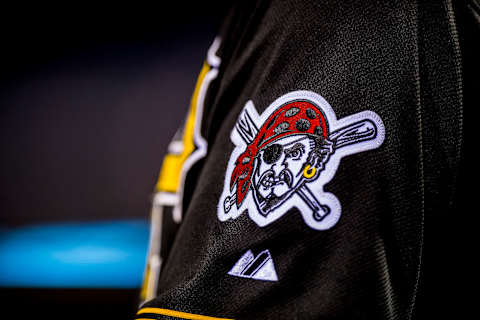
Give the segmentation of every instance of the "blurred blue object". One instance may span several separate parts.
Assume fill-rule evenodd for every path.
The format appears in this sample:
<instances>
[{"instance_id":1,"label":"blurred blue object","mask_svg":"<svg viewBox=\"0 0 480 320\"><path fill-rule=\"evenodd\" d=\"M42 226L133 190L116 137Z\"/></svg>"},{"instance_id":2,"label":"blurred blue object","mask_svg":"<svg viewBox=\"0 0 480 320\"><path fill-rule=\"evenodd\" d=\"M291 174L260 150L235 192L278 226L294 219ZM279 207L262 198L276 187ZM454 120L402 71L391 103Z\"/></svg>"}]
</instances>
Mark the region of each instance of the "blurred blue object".
<instances>
[{"instance_id":1,"label":"blurred blue object","mask_svg":"<svg viewBox=\"0 0 480 320\"><path fill-rule=\"evenodd\" d=\"M143 220L118 221L87 223L70 223L38 225L0 230L0 286L5 287L82 288L139 288L141 284L146 257L149 233L149 223Z\"/></svg>"}]
</instances>

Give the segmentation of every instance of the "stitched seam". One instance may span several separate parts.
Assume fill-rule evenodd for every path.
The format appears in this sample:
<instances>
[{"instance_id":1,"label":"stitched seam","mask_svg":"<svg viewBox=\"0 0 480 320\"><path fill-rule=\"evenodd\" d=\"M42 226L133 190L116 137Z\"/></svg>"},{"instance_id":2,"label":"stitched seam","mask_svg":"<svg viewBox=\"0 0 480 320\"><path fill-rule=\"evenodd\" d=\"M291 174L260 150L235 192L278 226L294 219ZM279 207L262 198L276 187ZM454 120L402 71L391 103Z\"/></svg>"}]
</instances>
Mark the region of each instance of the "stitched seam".
<instances>
[{"instance_id":1,"label":"stitched seam","mask_svg":"<svg viewBox=\"0 0 480 320\"><path fill-rule=\"evenodd\" d=\"M452 2L449 1L447 4L447 10L448 24L452 37L453 43L454 41L453 50L456 58L454 69L456 76L457 80L455 84L455 89L457 94L459 107L458 112L458 130L456 148L456 160L457 166L455 174L453 178L453 185L455 186L457 181L460 168L459 164L461 156L461 152L463 144L463 123L464 119L463 92L463 84L462 80L463 76L462 63L461 64L462 58L459 40L459 36L458 31L456 25L456 20ZM452 208L456 190L451 192L450 199L450 206Z\"/></svg>"},{"instance_id":2,"label":"stitched seam","mask_svg":"<svg viewBox=\"0 0 480 320\"><path fill-rule=\"evenodd\" d=\"M416 85L416 96L417 100L416 115L418 127L419 160L419 174L421 198L421 210L420 233L419 258L415 282L413 290L408 319L412 319L413 312L415 307L420 277L423 257L424 235L424 225L425 203L425 194L424 171L424 158L423 135L423 125L421 99L420 58L420 40L419 36L420 32L420 22L419 15L420 11L419 7L419 3L416 3L417 27L417 35L416 33L417 40L416 69L417 74Z\"/></svg>"}]
</instances>

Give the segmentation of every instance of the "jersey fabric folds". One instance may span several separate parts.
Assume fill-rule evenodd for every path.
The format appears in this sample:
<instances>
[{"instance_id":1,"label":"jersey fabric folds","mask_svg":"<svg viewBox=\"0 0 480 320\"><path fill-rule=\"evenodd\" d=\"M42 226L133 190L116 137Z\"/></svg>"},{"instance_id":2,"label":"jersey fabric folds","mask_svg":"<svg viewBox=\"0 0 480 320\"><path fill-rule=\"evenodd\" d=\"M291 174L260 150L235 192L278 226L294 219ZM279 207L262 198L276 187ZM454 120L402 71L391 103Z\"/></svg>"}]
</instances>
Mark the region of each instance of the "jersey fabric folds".
<instances>
[{"instance_id":1,"label":"jersey fabric folds","mask_svg":"<svg viewBox=\"0 0 480 320\"><path fill-rule=\"evenodd\" d=\"M241 1L232 7L207 55L185 124L170 145L154 198L150 250L138 319L423 319L452 313L454 293L451 270L453 249L448 235L458 226L463 179L460 171L464 149L464 107L472 101L466 63L476 58L466 51L478 35L478 3L474 1L260 1ZM324 228L315 228L317 221L320 225L334 212L338 212L337 219Z\"/></svg>"}]
</instances>

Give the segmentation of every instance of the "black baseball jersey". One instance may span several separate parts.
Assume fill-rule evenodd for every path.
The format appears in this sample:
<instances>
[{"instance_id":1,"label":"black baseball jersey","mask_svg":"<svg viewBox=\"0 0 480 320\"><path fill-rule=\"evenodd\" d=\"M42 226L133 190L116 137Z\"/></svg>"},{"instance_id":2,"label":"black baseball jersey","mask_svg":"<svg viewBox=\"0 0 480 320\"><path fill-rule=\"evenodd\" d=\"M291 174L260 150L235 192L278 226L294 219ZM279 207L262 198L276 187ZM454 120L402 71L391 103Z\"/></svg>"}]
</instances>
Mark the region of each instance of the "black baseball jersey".
<instances>
[{"instance_id":1,"label":"black baseball jersey","mask_svg":"<svg viewBox=\"0 0 480 320\"><path fill-rule=\"evenodd\" d=\"M478 6L476 2L426 1L243 1L233 7L207 53L185 122L172 141L162 166L153 202L150 248L138 319L409 319L446 314L453 309L449 258L452 252L447 235L459 212L458 205L462 180L459 174L464 146L463 111L469 96L465 63L473 57L465 49L478 34Z\"/></svg>"}]
</instances>

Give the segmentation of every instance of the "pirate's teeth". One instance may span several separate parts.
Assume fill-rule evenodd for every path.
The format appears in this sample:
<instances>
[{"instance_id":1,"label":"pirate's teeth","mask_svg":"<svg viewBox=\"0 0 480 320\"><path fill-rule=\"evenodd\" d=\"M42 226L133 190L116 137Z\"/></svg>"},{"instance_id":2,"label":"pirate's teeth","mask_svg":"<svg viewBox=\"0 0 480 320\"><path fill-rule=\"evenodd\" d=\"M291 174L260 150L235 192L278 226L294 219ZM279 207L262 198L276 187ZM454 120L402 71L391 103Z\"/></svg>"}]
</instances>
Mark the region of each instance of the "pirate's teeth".
<instances>
[{"instance_id":1,"label":"pirate's teeth","mask_svg":"<svg viewBox=\"0 0 480 320\"><path fill-rule=\"evenodd\" d=\"M273 176L270 174L266 176L261 180L260 184L266 188L269 188L275 184L275 180Z\"/></svg>"}]
</instances>

